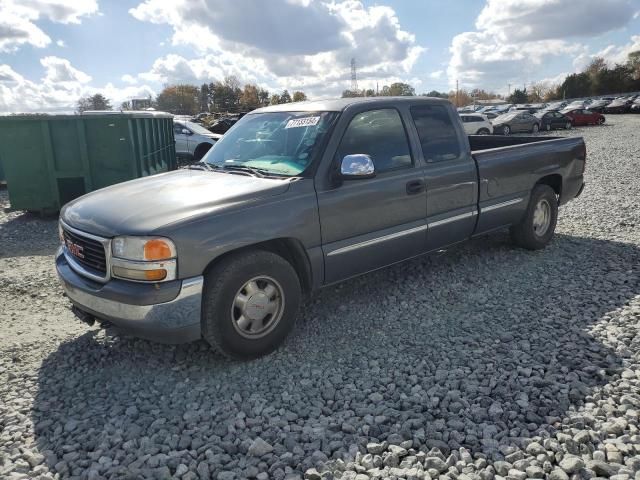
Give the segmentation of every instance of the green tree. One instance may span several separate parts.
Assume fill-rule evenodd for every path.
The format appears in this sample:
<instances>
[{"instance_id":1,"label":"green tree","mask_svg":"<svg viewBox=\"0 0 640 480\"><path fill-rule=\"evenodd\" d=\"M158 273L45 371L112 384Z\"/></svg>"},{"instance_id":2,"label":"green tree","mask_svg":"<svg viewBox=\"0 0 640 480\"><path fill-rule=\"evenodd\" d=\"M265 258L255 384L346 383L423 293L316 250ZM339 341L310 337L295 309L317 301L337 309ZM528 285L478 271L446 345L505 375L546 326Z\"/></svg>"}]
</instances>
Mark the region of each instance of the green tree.
<instances>
[{"instance_id":1,"label":"green tree","mask_svg":"<svg viewBox=\"0 0 640 480\"><path fill-rule=\"evenodd\" d=\"M97 93L91 96L86 96L79 99L77 103L77 111L81 113L88 110L113 110L109 100L100 93Z\"/></svg>"},{"instance_id":2,"label":"green tree","mask_svg":"<svg viewBox=\"0 0 640 480\"><path fill-rule=\"evenodd\" d=\"M564 98L576 98L588 96L591 94L592 88L592 83L591 78L588 73L583 72L576 74L572 74L566 77L560 88L561 88Z\"/></svg>"},{"instance_id":3,"label":"green tree","mask_svg":"<svg viewBox=\"0 0 640 480\"><path fill-rule=\"evenodd\" d=\"M444 92L440 92L436 90L432 90L427 93L423 93L422 96L425 96L437 98L448 98L448 94Z\"/></svg>"},{"instance_id":4,"label":"green tree","mask_svg":"<svg viewBox=\"0 0 640 480\"><path fill-rule=\"evenodd\" d=\"M292 99L287 89L285 89L280 95L280 103L291 103Z\"/></svg>"},{"instance_id":5,"label":"green tree","mask_svg":"<svg viewBox=\"0 0 640 480\"><path fill-rule=\"evenodd\" d=\"M388 86L383 86L381 93L382 96L415 96L415 89L411 85L404 83L400 82L396 82Z\"/></svg>"},{"instance_id":6,"label":"green tree","mask_svg":"<svg viewBox=\"0 0 640 480\"><path fill-rule=\"evenodd\" d=\"M521 90L519 89L515 89L513 93L508 97L508 101L511 103L518 104L526 103L528 100L528 96L527 89L525 88Z\"/></svg>"},{"instance_id":7,"label":"green tree","mask_svg":"<svg viewBox=\"0 0 640 480\"><path fill-rule=\"evenodd\" d=\"M258 90L258 99L260 106L264 106L268 105L270 96L269 92L266 89L260 88Z\"/></svg>"},{"instance_id":8,"label":"green tree","mask_svg":"<svg viewBox=\"0 0 640 480\"><path fill-rule=\"evenodd\" d=\"M301 91L295 91L292 96L293 102L297 102L306 101L307 99L307 97L305 93Z\"/></svg>"},{"instance_id":9,"label":"green tree","mask_svg":"<svg viewBox=\"0 0 640 480\"><path fill-rule=\"evenodd\" d=\"M156 98L156 103L159 110L181 115L192 115L198 112L200 89L195 86L185 84L166 86Z\"/></svg>"}]
</instances>

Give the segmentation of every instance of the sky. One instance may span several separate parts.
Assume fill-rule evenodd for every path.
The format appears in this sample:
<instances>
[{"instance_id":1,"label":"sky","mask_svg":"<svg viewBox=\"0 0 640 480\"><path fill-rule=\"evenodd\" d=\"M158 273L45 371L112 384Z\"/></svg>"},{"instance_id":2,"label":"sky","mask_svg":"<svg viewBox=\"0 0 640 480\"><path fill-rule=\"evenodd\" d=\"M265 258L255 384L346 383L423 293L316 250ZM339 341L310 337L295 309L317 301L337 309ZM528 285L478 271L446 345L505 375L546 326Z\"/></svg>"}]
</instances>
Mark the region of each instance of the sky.
<instances>
[{"instance_id":1,"label":"sky","mask_svg":"<svg viewBox=\"0 0 640 480\"><path fill-rule=\"evenodd\" d=\"M351 85L350 61L355 57L359 88L375 88L398 81L410 83L418 94L432 90L449 91L458 84L463 89L481 88L502 94L535 82L560 83L564 77L585 67L596 56L603 56L611 65L626 60L627 53L640 49L640 0L180 0L0 0L0 112L72 112L79 97L101 92L117 107L123 101L157 94L165 85L179 83L204 84L234 75L244 83L254 83L273 92L302 90L311 98L337 97Z\"/></svg>"}]
</instances>

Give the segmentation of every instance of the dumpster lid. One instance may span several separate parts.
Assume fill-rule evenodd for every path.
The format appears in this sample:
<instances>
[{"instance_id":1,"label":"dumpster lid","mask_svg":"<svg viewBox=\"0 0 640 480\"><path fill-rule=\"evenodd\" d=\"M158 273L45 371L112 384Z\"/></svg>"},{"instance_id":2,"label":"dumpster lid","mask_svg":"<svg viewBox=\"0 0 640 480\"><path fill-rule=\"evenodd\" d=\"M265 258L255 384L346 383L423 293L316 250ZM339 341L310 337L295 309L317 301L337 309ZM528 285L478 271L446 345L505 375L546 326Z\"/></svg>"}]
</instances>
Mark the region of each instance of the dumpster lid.
<instances>
[{"instance_id":1,"label":"dumpster lid","mask_svg":"<svg viewBox=\"0 0 640 480\"><path fill-rule=\"evenodd\" d=\"M137 117L150 117L171 118L174 116L170 113L158 111L140 110L121 111L117 110L88 110L81 113L81 115L119 115Z\"/></svg>"}]
</instances>

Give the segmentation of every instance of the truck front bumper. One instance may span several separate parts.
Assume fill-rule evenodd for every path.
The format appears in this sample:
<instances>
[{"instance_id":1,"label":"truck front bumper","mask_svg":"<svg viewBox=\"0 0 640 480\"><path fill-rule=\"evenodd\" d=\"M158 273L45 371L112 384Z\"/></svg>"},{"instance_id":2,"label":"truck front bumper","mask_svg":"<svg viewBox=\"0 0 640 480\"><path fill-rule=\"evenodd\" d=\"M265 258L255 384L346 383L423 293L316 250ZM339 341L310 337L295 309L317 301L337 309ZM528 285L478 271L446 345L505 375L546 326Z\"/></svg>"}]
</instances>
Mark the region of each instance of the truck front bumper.
<instances>
[{"instance_id":1,"label":"truck front bumper","mask_svg":"<svg viewBox=\"0 0 640 480\"><path fill-rule=\"evenodd\" d=\"M107 322L127 334L163 343L184 343L200 339L202 334L200 324L203 281L202 276L168 282L153 284L138 283L112 279L104 284L92 281L74 271L66 259L62 249L56 255L56 269L66 294L74 306L77 316L86 321L92 317L102 323Z\"/></svg>"}]
</instances>

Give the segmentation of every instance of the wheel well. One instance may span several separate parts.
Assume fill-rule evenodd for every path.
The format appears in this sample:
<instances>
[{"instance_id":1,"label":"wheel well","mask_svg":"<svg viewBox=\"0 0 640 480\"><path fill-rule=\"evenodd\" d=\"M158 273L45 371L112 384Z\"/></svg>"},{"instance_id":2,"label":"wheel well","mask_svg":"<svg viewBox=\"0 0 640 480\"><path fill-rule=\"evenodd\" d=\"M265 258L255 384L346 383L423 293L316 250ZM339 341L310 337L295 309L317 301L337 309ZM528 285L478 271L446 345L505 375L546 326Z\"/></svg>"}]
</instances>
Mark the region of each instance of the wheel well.
<instances>
[{"instance_id":1,"label":"wheel well","mask_svg":"<svg viewBox=\"0 0 640 480\"><path fill-rule=\"evenodd\" d=\"M286 260L292 265L298 276L304 293L309 293L313 288L312 272L310 262L303 246L299 240L291 238L279 238L243 247L229 251L221 255L210 262L204 270L206 272L222 260L229 256L252 250L265 250L277 254Z\"/></svg>"},{"instance_id":2,"label":"wheel well","mask_svg":"<svg viewBox=\"0 0 640 480\"><path fill-rule=\"evenodd\" d=\"M194 151L193 157L197 160L200 160L204 155L212 146L210 143L203 142L198 145L197 146Z\"/></svg>"},{"instance_id":3,"label":"wheel well","mask_svg":"<svg viewBox=\"0 0 640 480\"><path fill-rule=\"evenodd\" d=\"M560 198L562 191L562 178L560 174L553 174L543 177L536 182L536 185L547 185L551 187Z\"/></svg>"}]
</instances>

